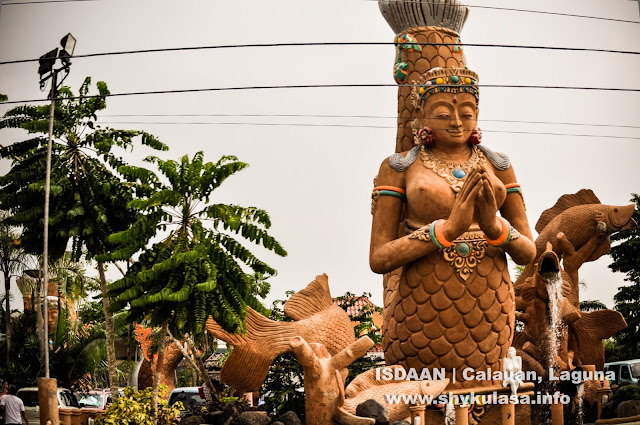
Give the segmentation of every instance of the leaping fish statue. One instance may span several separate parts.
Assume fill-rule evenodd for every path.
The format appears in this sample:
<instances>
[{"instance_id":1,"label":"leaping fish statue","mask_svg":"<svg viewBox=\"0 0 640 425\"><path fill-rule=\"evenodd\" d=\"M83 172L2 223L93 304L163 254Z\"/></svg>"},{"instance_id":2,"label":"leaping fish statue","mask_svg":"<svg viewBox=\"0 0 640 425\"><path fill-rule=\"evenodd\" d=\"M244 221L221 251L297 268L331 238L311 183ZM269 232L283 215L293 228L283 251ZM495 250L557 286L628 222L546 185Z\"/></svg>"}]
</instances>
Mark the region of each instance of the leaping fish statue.
<instances>
[{"instance_id":1,"label":"leaping fish statue","mask_svg":"<svg viewBox=\"0 0 640 425\"><path fill-rule=\"evenodd\" d=\"M554 252L565 261L565 269L570 275L574 285L578 285L577 268L585 262L596 260L610 251L610 235L618 231L635 228L637 225L632 218L635 208L634 204L623 206L603 205L594 193L588 189L582 189L576 193L561 196L554 206L544 211L536 224L535 229L539 234L535 242L537 252L535 260L526 267L513 286L517 288L536 273L534 266L546 248L547 243L552 243ZM582 263L567 268L566 255L580 253ZM578 300L571 300L574 304ZM573 248L567 249L569 245Z\"/></svg>"},{"instance_id":2,"label":"leaping fish statue","mask_svg":"<svg viewBox=\"0 0 640 425\"><path fill-rule=\"evenodd\" d=\"M308 342L323 344L331 355L335 355L355 341L353 326L347 313L341 308L333 303L328 284L327 274L321 274L304 289L292 296L284 305L285 314L295 320L291 322L273 321L248 307L246 321L247 335L231 334L225 331L210 317L205 325L208 332L227 343L232 345L234 349L222 368L221 377L223 382L238 391L257 391L263 383L269 368L277 356L291 350L290 342L293 337L301 337Z\"/></svg>"}]
</instances>

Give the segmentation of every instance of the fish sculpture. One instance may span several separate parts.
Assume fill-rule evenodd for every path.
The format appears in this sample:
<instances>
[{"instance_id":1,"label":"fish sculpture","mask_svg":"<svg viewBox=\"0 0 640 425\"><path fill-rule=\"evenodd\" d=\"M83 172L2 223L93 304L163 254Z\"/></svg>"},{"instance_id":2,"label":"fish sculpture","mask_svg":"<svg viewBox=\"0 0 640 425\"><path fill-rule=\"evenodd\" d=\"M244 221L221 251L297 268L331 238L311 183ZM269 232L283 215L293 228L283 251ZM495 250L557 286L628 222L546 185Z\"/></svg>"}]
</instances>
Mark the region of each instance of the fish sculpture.
<instances>
[{"instance_id":1,"label":"fish sculpture","mask_svg":"<svg viewBox=\"0 0 640 425\"><path fill-rule=\"evenodd\" d=\"M259 390L271 365L276 357L291 350L290 341L294 338L299 337L310 343L323 344L331 355L336 355L355 341L353 326L347 313L333 302L329 289L327 274L321 274L304 289L293 295L284 305L284 313L295 321L290 322L274 321L248 307L246 322L246 335L232 334L225 331L210 317L205 326L208 331L216 337L233 346L233 350L223 367L221 373L222 381L236 390L246 392Z\"/></svg>"},{"instance_id":2,"label":"fish sculpture","mask_svg":"<svg viewBox=\"0 0 640 425\"><path fill-rule=\"evenodd\" d=\"M536 224L535 228L539 235L535 242L536 248L536 259L526 267L514 284L516 288L524 283L527 279L535 274L535 265L546 248L547 243L552 243L554 252L565 262L565 271L570 274L573 285L578 285L577 270L584 262L593 261L610 252L610 235L619 231L635 228L637 225L632 218L635 208L634 204L623 206L603 205L592 191L588 189L583 189L574 194L567 194L560 197L554 206L544 211ZM566 257L577 253L579 257L574 257L573 264L566 264ZM579 305L579 299L573 299L572 302Z\"/></svg>"},{"instance_id":3,"label":"fish sculpture","mask_svg":"<svg viewBox=\"0 0 640 425\"><path fill-rule=\"evenodd\" d=\"M565 306L567 316L566 345L566 360L570 366L594 365L597 369L602 370L604 363L604 351L602 342L627 326L620 312L609 310L602 310L590 312L580 312L579 281L579 268L586 262L594 261L610 251L610 235L619 231L637 228L637 224L632 218L636 205L617 206L603 205L591 190L583 189L576 193L564 195L558 199L555 205L542 213L535 227L539 234L535 242L537 251L536 259L526 267L514 284L516 295L516 306L519 318L528 319L527 315L531 313L532 291L531 282L543 257L548 244L552 245L552 251L562 260L563 268L561 275L563 283L563 295L570 304ZM524 347L526 343L522 334L514 336L514 342ZM528 345L529 352L535 359L534 347Z\"/></svg>"}]
</instances>

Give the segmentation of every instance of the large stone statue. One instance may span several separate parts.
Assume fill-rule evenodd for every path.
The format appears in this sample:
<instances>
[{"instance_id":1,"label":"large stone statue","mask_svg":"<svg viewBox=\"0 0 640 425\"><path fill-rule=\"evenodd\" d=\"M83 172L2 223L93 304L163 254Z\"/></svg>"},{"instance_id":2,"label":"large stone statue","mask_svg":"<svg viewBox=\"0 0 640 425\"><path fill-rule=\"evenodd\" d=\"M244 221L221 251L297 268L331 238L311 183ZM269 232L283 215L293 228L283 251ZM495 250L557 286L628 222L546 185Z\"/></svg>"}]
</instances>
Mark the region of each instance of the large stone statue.
<instances>
[{"instance_id":1,"label":"large stone statue","mask_svg":"<svg viewBox=\"0 0 640 425\"><path fill-rule=\"evenodd\" d=\"M527 264L533 260L535 253L520 187L507 157L480 146L481 134L477 126L479 93L477 74L465 68L439 68L429 70L412 83L411 97L414 107L415 147L403 153L394 155L382 162L376 181L370 259L373 272L387 273L402 266L402 272L397 286L386 303L384 345L386 362L412 368L445 368L452 388L501 384L497 382L462 381L463 368L500 370L499 360L505 357L512 340L515 317L514 293L511 284L505 256L506 251L519 264ZM398 234L398 223L403 223L403 234Z\"/></svg>"}]
</instances>

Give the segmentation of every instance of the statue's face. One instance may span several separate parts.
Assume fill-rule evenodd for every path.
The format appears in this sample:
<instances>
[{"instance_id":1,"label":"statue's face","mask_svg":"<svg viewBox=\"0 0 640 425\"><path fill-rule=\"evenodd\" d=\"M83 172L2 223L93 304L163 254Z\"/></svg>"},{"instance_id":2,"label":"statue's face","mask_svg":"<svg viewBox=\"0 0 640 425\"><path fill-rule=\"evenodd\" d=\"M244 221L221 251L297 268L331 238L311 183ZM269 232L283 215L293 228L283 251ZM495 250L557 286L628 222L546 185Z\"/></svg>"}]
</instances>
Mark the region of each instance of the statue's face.
<instances>
[{"instance_id":1,"label":"statue's face","mask_svg":"<svg viewBox=\"0 0 640 425\"><path fill-rule=\"evenodd\" d=\"M477 124L478 110L475 97L471 94L467 93L437 93L430 96L427 100L421 111L418 111L418 121L421 126L427 125L431 128L435 137L435 142L436 146L443 144L463 144L467 143L473 129Z\"/></svg>"},{"instance_id":2,"label":"statue's face","mask_svg":"<svg viewBox=\"0 0 640 425\"><path fill-rule=\"evenodd\" d=\"M509 347L507 353L508 357L511 358L515 357L516 353L516 349L513 347Z\"/></svg>"}]
</instances>

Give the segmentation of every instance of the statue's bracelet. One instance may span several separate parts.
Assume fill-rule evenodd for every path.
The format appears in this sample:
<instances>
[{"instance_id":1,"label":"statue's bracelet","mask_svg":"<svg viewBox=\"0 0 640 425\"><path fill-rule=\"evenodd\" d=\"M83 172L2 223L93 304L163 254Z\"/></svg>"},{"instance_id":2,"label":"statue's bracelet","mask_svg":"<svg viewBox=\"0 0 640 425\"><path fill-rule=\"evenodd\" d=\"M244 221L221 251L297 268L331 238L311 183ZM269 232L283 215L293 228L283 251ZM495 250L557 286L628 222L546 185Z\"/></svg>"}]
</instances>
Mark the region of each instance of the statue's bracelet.
<instances>
[{"instance_id":1,"label":"statue's bracelet","mask_svg":"<svg viewBox=\"0 0 640 425\"><path fill-rule=\"evenodd\" d=\"M445 219L439 219L431 223L429 232L430 234L431 240L437 248L442 249L448 248L452 246L453 242L447 240L444 235L442 228L446 221Z\"/></svg>"},{"instance_id":2,"label":"statue's bracelet","mask_svg":"<svg viewBox=\"0 0 640 425\"><path fill-rule=\"evenodd\" d=\"M500 222L502 226L502 231L500 235L497 239L490 239L485 234L485 238L488 244L495 247L504 247L509 244L512 239L512 230L514 230L510 224L505 218L501 217L496 217Z\"/></svg>"}]
</instances>

